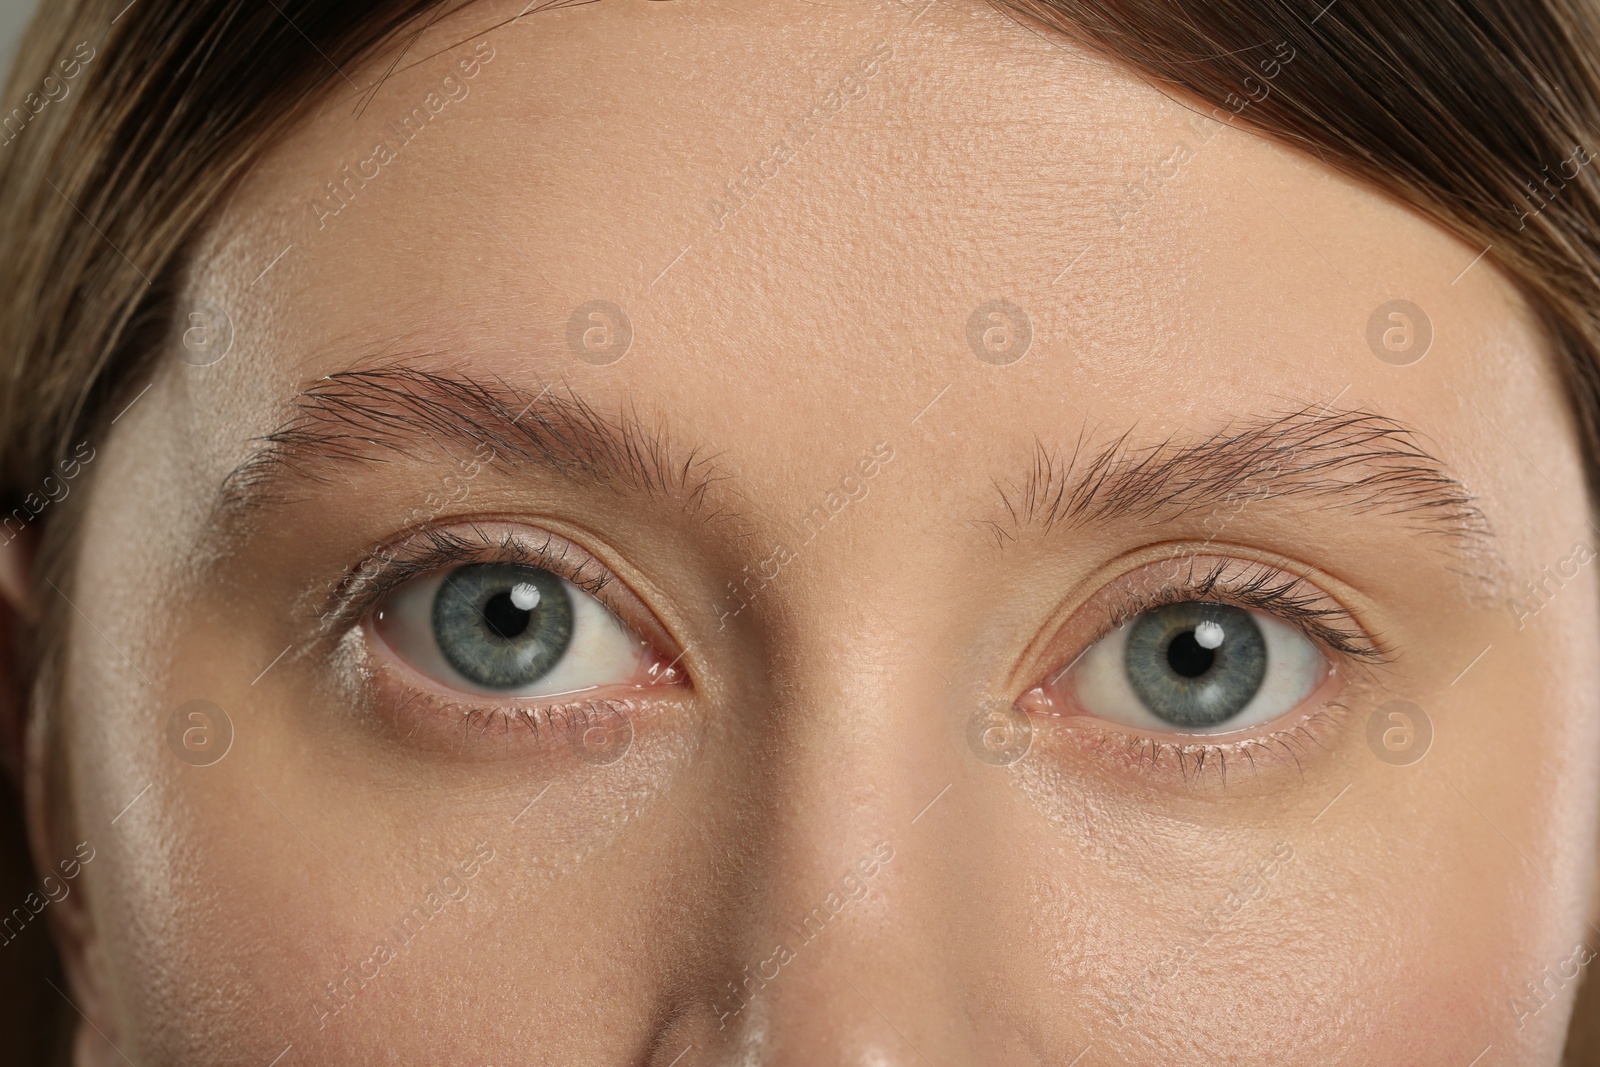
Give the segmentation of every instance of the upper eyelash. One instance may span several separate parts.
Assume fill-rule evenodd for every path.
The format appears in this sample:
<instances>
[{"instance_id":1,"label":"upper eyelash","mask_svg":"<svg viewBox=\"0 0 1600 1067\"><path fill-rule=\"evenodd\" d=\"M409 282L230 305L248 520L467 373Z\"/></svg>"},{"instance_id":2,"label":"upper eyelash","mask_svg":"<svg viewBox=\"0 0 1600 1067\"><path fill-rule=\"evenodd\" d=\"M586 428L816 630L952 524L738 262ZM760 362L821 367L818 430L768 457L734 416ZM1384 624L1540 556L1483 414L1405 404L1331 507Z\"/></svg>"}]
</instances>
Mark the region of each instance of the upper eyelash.
<instances>
[{"instance_id":1,"label":"upper eyelash","mask_svg":"<svg viewBox=\"0 0 1600 1067\"><path fill-rule=\"evenodd\" d=\"M1360 628L1345 610L1308 580L1264 563L1220 558L1202 570L1195 558L1189 556L1187 573L1164 580L1157 590L1121 590L1103 628L1085 645L1086 649L1142 613L1183 601L1212 600L1263 611L1288 623L1319 644L1362 662L1377 665L1393 662L1393 650ZM1316 727L1336 727L1348 714L1348 708L1340 702L1327 702L1310 717L1266 735L1230 741L1162 739L1124 733L1108 725L1096 728L1103 747L1118 747L1152 773L1166 760L1176 764L1180 776L1188 782L1215 771L1226 786L1230 758L1256 769L1256 756L1281 755L1299 767L1301 754L1306 747L1322 747Z\"/></svg>"},{"instance_id":2,"label":"upper eyelash","mask_svg":"<svg viewBox=\"0 0 1600 1067\"><path fill-rule=\"evenodd\" d=\"M391 592L415 578L448 567L481 562L511 562L537 567L548 571L597 598L613 579L609 571L587 554L575 566L568 560L571 544L547 532L541 545L533 539L508 533L498 540L482 533L478 526L469 525L476 538L431 526L375 550L336 582L319 617L324 632L339 629L359 618Z\"/></svg>"},{"instance_id":3,"label":"upper eyelash","mask_svg":"<svg viewBox=\"0 0 1600 1067\"><path fill-rule=\"evenodd\" d=\"M1265 612L1297 628L1309 638L1330 649L1357 660L1382 665L1395 659L1392 651L1353 622L1347 612L1307 580L1263 563L1246 563L1236 560L1217 560L1206 573L1196 575L1194 558L1189 558L1189 574L1170 580L1154 593L1125 592L1110 614L1110 621L1088 646L1139 615L1171 604L1199 600L1214 600ZM1228 573L1240 565L1249 568L1242 574Z\"/></svg>"}]
</instances>

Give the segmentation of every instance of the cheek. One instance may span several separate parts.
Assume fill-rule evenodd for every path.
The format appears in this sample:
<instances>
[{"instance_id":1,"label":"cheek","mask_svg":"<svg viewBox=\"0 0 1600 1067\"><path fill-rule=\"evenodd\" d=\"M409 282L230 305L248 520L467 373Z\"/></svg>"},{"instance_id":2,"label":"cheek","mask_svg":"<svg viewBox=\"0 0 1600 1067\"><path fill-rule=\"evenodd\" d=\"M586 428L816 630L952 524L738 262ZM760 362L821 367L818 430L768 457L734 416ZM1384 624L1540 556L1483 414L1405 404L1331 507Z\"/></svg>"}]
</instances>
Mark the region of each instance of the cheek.
<instances>
[{"instance_id":1,"label":"cheek","mask_svg":"<svg viewBox=\"0 0 1600 1067\"><path fill-rule=\"evenodd\" d=\"M1520 1021L1510 1001L1569 955L1585 934L1600 803L1600 675L1593 650L1600 645L1600 604L1591 583L1568 583L1550 609L1520 634L1493 606L1462 615L1450 641L1415 646L1403 690L1429 713L1434 729L1431 749L1408 767L1386 764L1367 749L1364 704L1293 781L1262 791L1242 769L1230 791L1201 804L1134 778L1095 777L1054 750L1045 736L1019 765L1016 797L992 817L991 853L970 858L970 870L1008 872L984 885L986 936L1013 995L994 1008L1079 1049L1089 1039L1108 1062L1170 1062L1192 1055L1196 1043L1241 1065L1293 1062L1312 1046L1326 1063L1470 1062L1490 1045L1509 1062L1549 1063L1558 1059L1576 980L1561 986L1557 1001ZM1069 989L1088 1035L1025 1007L1029 988ZM1460 669L1487 645L1492 649L1463 677ZM1277 859L1278 838L1293 846L1293 858Z\"/></svg>"},{"instance_id":2,"label":"cheek","mask_svg":"<svg viewBox=\"0 0 1600 1067\"><path fill-rule=\"evenodd\" d=\"M366 1062L375 1044L399 1040L424 1062L504 1062L520 1055L494 1025L461 1033L459 998L467 990L481 1018L513 1017L530 1003L579 996L607 1005L601 1025L619 1041L635 1040L639 1001L614 994L644 962L637 953L607 954L622 924L676 891L662 880L699 839L686 823L637 833L661 855L620 864L603 853L690 760L692 732L641 725L624 760L600 767L567 757L473 766L401 749L361 716L365 696L359 684L330 680L329 657L289 655L262 673L289 641L268 589L260 603L233 590L174 598L182 570L165 560L135 559L99 528L87 530L78 601L106 636L80 626L71 635L75 668L64 692L66 741L85 838L97 851L64 908L81 899L92 905L120 1046L137 1062L196 1064L229 1061L269 1063L290 1044L310 1062ZM169 728L175 710L196 697L212 701L233 725L232 747L215 763L198 767L179 758ZM546 1033L541 1060L581 1061L588 1025ZM610 959L582 977L525 961L568 959L576 954ZM438 888L470 856L480 867L457 901ZM672 921L628 932L630 944L657 943ZM522 822L512 823L545 784L550 788ZM394 958L378 964L377 945L387 945ZM526 909L536 905L542 922L528 923Z\"/></svg>"}]
</instances>

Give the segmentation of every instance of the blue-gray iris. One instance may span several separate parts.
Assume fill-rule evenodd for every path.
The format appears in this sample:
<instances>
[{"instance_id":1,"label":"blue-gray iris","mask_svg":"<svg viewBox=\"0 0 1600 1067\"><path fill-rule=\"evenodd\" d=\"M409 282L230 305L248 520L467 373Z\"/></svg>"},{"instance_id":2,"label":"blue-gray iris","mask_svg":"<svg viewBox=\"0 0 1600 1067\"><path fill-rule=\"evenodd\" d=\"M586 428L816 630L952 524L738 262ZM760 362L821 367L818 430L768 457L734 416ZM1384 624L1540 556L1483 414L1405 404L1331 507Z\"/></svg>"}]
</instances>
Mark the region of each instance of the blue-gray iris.
<instances>
[{"instance_id":1,"label":"blue-gray iris","mask_svg":"<svg viewBox=\"0 0 1600 1067\"><path fill-rule=\"evenodd\" d=\"M432 623L438 646L449 663L468 680L491 689L512 689L532 684L551 670L565 654L573 635L573 605L563 582L547 570L518 564L470 564L451 571L440 585L432 607Z\"/></svg>"},{"instance_id":2,"label":"blue-gray iris","mask_svg":"<svg viewBox=\"0 0 1600 1067\"><path fill-rule=\"evenodd\" d=\"M1125 668L1130 684L1147 709L1167 723L1188 728L1215 726L1238 714L1259 691L1267 666L1267 651L1263 633L1247 611L1226 605L1185 601L1142 613L1132 624L1125 651Z\"/></svg>"}]
</instances>

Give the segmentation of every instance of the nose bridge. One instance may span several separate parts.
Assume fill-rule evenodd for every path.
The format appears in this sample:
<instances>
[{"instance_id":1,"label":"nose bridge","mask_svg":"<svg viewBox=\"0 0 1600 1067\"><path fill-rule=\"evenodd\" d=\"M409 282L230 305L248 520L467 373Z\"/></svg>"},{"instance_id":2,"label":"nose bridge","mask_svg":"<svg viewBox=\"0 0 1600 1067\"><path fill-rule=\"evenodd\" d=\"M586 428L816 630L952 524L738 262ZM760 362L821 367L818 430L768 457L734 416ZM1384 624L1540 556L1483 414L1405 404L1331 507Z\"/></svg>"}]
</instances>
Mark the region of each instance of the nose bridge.
<instances>
[{"instance_id":1,"label":"nose bridge","mask_svg":"<svg viewBox=\"0 0 1600 1067\"><path fill-rule=\"evenodd\" d=\"M972 1062L966 1043L957 947L937 932L951 929L958 902L940 868L948 866L949 841L936 816L949 801L961 763L950 742L948 697L941 677L877 612L850 609L847 624L793 635L773 691L783 695L766 711L771 773L762 776L768 796L755 894L736 921L748 928L741 941L750 957L715 984L717 1027L765 1049L760 1062L776 1064L850 1063L911 1064L943 1051L943 1062Z\"/></svg>"}]
</instances>

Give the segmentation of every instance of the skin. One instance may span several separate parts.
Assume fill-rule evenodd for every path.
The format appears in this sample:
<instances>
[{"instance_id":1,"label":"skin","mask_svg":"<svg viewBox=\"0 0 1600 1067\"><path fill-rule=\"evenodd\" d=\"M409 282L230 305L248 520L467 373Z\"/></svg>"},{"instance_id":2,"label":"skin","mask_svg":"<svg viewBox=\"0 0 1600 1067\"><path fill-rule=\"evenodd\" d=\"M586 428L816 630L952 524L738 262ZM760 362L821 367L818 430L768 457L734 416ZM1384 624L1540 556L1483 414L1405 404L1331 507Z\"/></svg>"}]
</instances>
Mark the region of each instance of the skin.
<instances>
[{"instance_id":1,"label":"skin","mask_svg":"<svg viewBox=\"0 0 1600 1067\"><path fill-rule=\"evenodd\" d=\"M484 3L432 28L360 112L343 84L248 176L200 241L182 301L231 316L232 349L206 368L170 356L89 467L58 726L66 766L52 801L35 745L34 852L49 867L86 841L95 853L52 916L67 947L83 1063L402 1063L808 1064L1431 1063L1556 1064L1578 980L1551 982L1543 1005L1525 992L1585 942L1593 946L1600 602L1587 564L1531 615L1512 606L1527 582L1594 541L1574 430L1542 336L1512 283L1474 248L1325 166L1163 95L1120 68L966 2L794 7L606 3L503 22L521 8ZM322 375L395 363L580 397L607 420L628 409L715 482L697 499L568 480L498 456L432 522L484 519L561 533L613 571L679 679L635 692L631 743L614 763L586 761L562 735L406 716L407 675L353 629L318 635L319 596L400 531L467 453L430 442L280 482L282 502L218 518L218 488ZM1148 562L1196 553L1271 563L1312 582L1393 653L1388 664L1351 664L1263 735L1322 710L1304 729L1211 765L1131 758L1128 728L1032 710L1027 754L997 765L967 742L974 709L1008 706L1071 661L1107 622L1096 597ZM1403 423L1470 493L1493 539L1430 535L1404 515L1266 494L1228 518L1133 516L1024 530L1008 524L1038 451L1183 442L1301 407L1375 412ZM486 28L490 58L418 138L329 218L323 186L454 71ZM889 50L845 104L731 216L704 206L883 41ZM1398 296L1425 309L1435 337L1419 363L1383 363L1365 339L1372 309ZM1034 338L1025 357L1002 367L978 358L965 333L974 308L1000 297L1026 310ZM600 298L627 310L633 346L606 367L579 360L564 338L574 308ZM180 762L166 738L174 708L199 697L227 712L233 746L210 767ZM1419 705L1434 730L1425 758L1396 767L1368 745L1367 718L1396 697ZM342 1003L327 993L428 892L459 894ZM796 524L882 442L892 453L808 543ZM794 956L736 1013L727 985L764 968L781 940ZM739 612L727 584L763 568L779 544L794 554ZM811 941L790 926L833 893L846 901Z\"/></svg>"}]
</instances>

